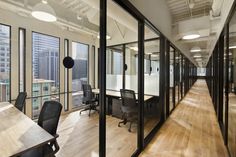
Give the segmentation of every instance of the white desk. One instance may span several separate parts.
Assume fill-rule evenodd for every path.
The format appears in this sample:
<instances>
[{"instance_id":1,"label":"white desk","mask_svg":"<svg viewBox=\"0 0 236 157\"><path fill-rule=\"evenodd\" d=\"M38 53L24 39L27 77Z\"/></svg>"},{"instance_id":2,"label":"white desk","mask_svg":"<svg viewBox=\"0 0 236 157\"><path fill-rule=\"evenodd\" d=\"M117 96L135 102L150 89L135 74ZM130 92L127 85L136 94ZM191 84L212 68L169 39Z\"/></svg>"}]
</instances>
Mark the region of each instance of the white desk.
<instances>
[{"instance_id":1,"label":"white desk","mask_svg":"<svg viewBox=\"0 0 236 157\"><path fill-rule=\"evenodd\" d=\"M106 95L109 96L120 98L121 96L119 91L107 90L106 91ZM148 95L144 95L144 101L146 101L152 98L153 96ZM99 94L99 89L93 89L92 91L97 94ZM137 100L138 96L136 93L136 98Z\"/></svg>"},{"instance_id":2,"label":"white desk","mask_svg":"<svg viewBox=\"0 0 236 157\"><path fill-rule=\"evenodd\" d=\"M47 132L30 119L11 104L7 102L1 102L0 105L0 157L17 156L21 155L23 153L33 148L38 147L51 141L55 138Z\"/></svg>"},{"instance_id":3,"label":"white desk","mask_svg":"<svg viewBox=\"0 0 236 157\"><path fill-rule=\"evenodd\" d=\"M112 99L115 98L120 98L121 96L119 91L107 90L106 91L106 95L108 99L108 107L107 105L108 109L108 115L112 115ZM153 99L153 96L145 95L144 96L144 102L145 102L151 99L152 97ZM95 94L99 94L99 89L94 89L92 90ZM137 100L138 96L136 93L136 98Z\"/></svg>"}]
</instances>

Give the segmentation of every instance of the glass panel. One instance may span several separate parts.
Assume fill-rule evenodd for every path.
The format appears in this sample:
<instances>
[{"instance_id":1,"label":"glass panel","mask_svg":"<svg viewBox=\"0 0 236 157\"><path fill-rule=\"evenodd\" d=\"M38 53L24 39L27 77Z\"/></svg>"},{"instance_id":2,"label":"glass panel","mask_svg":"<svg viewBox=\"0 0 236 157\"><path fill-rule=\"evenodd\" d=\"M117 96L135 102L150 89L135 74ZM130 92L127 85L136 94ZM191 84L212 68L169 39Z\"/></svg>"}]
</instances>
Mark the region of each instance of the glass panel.
<instances>
[{"instance_id":1,"label":"glass panel","mask_svg":"<svg viewBox=\"0 0 236 157\"><path fill-rule=\"evenodd\" d=\"M174 53L175 53L173 48L171 46L170 49L170 55L169 53L170 60L169 62L170 66L169 64L170 72L169 77L170 77L169 92L169 114L173 109L175 104L173 103L175 103L174 98L175 100L174 89L175 91L174 80Z\"/></svg>"},{"instance_id":2,"label":"glass panel","mask_svg":"<svg viewBox=\"0 0 236 157\"><path fill-rule=\"evenodd\" d=\"M41 108L43 104L46 100L54 100L59 101L59 94L58 96L59 90L59 38L54 37L47 35L42 34L33 32L32 37L33 44L32 51L32 64L33 68L32 69L33 77L32 92L32 96L34 97L32 101L33 109L32 114L33 119L38 118Z\"/></svg>"},{"instance_id":3,"label":"glass panel","mask_svg":"<svg viewBox=\"0 0 236 157\"><path fill-rule=\"evenodd\" d=\"M136 151L137 147L137 129L138 107L136 103L137 96L136 94L134 98L132 94L124 94L123 99L120 99L120 90L124 88L132 90L133 91L126 91L129 93L137 93L137 72L138 62L137 58L138 50L137 46L138 34L138 24L136 20L129 14L112 1L107 1L107 35L111 38L107 40L106 63L107 67L106 72L106 80L107 106L106 129L106 156L109 157L115 157L113 156L122 157L131 156ZM136 41L134 43L128 44L128 43ZM126 100L130 102L126 104Z\"/></svg>"},{"instance_id":4,"label":"glass panel","mask_svg":"<svg viewBox=\"0 0 236 157\"><path fill-rule=\"evenodd\" d=\"M236 24L235 18L236 20L236 14L235 12L229 24L229 63L230 61L229 67L230 65L229 74L229 88L230 86L229 93L229 97L228 120L228 148L231 156L236 156L236 132L236 107L236 66L235 68L236 60L236 36L235 32Z\"/></svg>"},{"instance_id":5,"label":"glass panel","mask_svg":"<svg viewBox=\"0 0 236 157\"><path fill-rule=\"evenodd\" d=\"M87 84L88 82L88 51L89 47L88 45L76 42L72 42L72 57L74 60L74 65L72 69L72 92L73 90L72 99L72 108L76 108L77 107L82 106L82 84Z\"/></svg>"},{"instance_id":6,"label":"glass panel","mask_svg":"<svg viewBox=\"0 0 236 157\"><path fill-rule=\"evenodd\" d=\"M134 90L137 94L137 84L138 78L137 80L138 68L138 64L137 47L138 47L137 43L133 43L135 44L127 44L126 47L125 59L125 63L127 67L127 70L125 72L125 88L128 89Z\"/></svg>"},{"instance_id":7,"label":"glass panel","mask_svg":"<svg viewBox=\"0 0 236 157\"><path fill-rule=\"evenodd\" d=\"M147 26L145 26L145 41L145 45L144 49L145 53L144 64L144 137L147 137L148 135L160 121L161 115L161 110L162 112L161 106L159 102L159 80L160 54L160 39L156 39L160 36L153 31Z\"/></svg>"},{"instance_id":8,"label":"glass panel","mask_svg":"<svg viewBox=\"0 0 236 157\"><path fill-rule=\"evenodd\" d=\"M10 97L10 28L9 26L1 25L0 23L0 101L9 101Z\"/></svg>"},{"instance_id":9,"label":"glass panel","mask_svg":"<svg viewBox=\"0 0 236 157\"><path fill-rule=\"evenodd\" d=\"M123 47L122 45L120 46L112 47L108 48L106 53L107 55L106 63L107 67L107 78L106 83L107 89L111 90L120 91L121 88L122 90L123 76L123 54L122 47Z\"/></svg>"},{"instance_id":10,"label":"glass panel","mask_svg":"<svg viewBox=\"0 0 236 157\"><path fill-rule=\"evenodd\" d=\"M177 50L175 53L175 72L174 70L175 74L175 103L178 104L179 100L179 73L180 75L179 70L179 64L180 66L179 60L180 56L179 58L179 53Z\"/></svg>"}]
</instances>

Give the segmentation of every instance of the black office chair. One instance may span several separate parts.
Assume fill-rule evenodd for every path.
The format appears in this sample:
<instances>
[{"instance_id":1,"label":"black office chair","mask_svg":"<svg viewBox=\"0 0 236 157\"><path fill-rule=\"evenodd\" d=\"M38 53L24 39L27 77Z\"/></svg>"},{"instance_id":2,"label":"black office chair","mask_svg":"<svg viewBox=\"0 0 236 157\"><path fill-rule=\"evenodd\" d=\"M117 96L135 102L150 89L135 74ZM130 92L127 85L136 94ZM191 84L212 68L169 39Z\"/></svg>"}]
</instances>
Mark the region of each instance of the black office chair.
<instances>
[{"instance_id":1,"label":"black office chair","mask_svg":"<svg viewBox=\"0 0 236 157\"><path fill-rule=\"evenodd\" d=\"M17 97L15 104L15 107L19 110L23 112L23 109L25 104L25 100L27 96L27 93L25 92L20 92Z\"/></svg>"},{"instance_id":2,"label":"black office chair","mask_svg":"<svg viewBox=\"0 0 236 157\"><path fill-rule=\"evenodd\" d=\"M89 117L90 115L91 110L97 111L99 112L96 107L99 105L96 105L97 100L98 101L95 96L95 95L92 91L92 89L90 85L88 84L84 84L82 85L83 91L83 99L82 103L87 105L87 107L80 111L80 114L85 111L89 110Z\"/></svg>"},{"instance_id":3,"label":"black office chair","mask_svg":"<svg viewBox=\"0 0 236 157\"><path fill-rule=\"evenodd\" d=\"M59 102L53 101L46 101L43 106L40 113L38 121L38 125L40 126L53 136L55 137L55 140L39 148L33 149L27 152L20 157L55 157L55 155L59 150L60 148L56 140L57 136L58 137L60 136L56 133L57 131L58 124L62 108L62 106Z\"/></svg>"},{"instance_id":4,"label":"black office chair","mask_svg":"<svg viewBox=\"0 0 236 157\"><path fill-rule=\"evenodd\" d=\"M137 102L135 96L135 92L131 90L124 89L120 89L121 96L122 102L121 110L123 115L122 116L123 121L119 122L118 126L119 128L121 123L122 124L123 122L124 126L127 122L130 122L130 125L128 131L131 132L132 123L137 122L138 116L138 107Z\"/></svg>"}]
</instances>

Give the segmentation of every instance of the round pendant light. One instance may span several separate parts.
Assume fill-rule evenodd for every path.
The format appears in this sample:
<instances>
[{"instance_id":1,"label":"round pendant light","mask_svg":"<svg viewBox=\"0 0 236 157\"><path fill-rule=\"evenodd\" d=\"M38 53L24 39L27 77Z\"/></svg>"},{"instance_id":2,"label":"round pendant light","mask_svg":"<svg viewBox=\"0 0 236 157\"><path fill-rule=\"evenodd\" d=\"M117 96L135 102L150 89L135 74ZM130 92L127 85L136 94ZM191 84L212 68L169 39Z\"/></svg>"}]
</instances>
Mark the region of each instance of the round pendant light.
<instances>
[{"instance_id":1,"label":"round pendant light","mask_svg":"<svg viewBox=\"0 0 236 157\"><path fill-rule=\"evenodd\" d=\"M55 22L57 20L55 11L53 9L47 2L46 0L41 0L43 1L39 3L34 6L32 10L32 16L39 20L47 22Z\"/></svg>"}]
</instances>

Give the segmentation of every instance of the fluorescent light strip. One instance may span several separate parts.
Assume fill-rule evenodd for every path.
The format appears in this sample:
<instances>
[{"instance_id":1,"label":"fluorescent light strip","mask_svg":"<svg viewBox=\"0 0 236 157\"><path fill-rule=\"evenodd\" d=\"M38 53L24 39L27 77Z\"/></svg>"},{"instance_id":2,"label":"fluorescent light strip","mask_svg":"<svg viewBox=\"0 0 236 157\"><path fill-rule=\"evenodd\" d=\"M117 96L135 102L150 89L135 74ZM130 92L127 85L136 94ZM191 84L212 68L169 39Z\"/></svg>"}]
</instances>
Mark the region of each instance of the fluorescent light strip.
<instances>
[{"instance_id":1,"label":"fluorescent light strip","mask_svg":"<svg viewBox=\"0 0 236 157\"><path fill-rule=\"evenodd\" d=\"M186 35L182 37L182 39L187 40L196 39L200 37L200 35L198 34L189 34L191 35Z\"/></svg>"}]
</instances>

